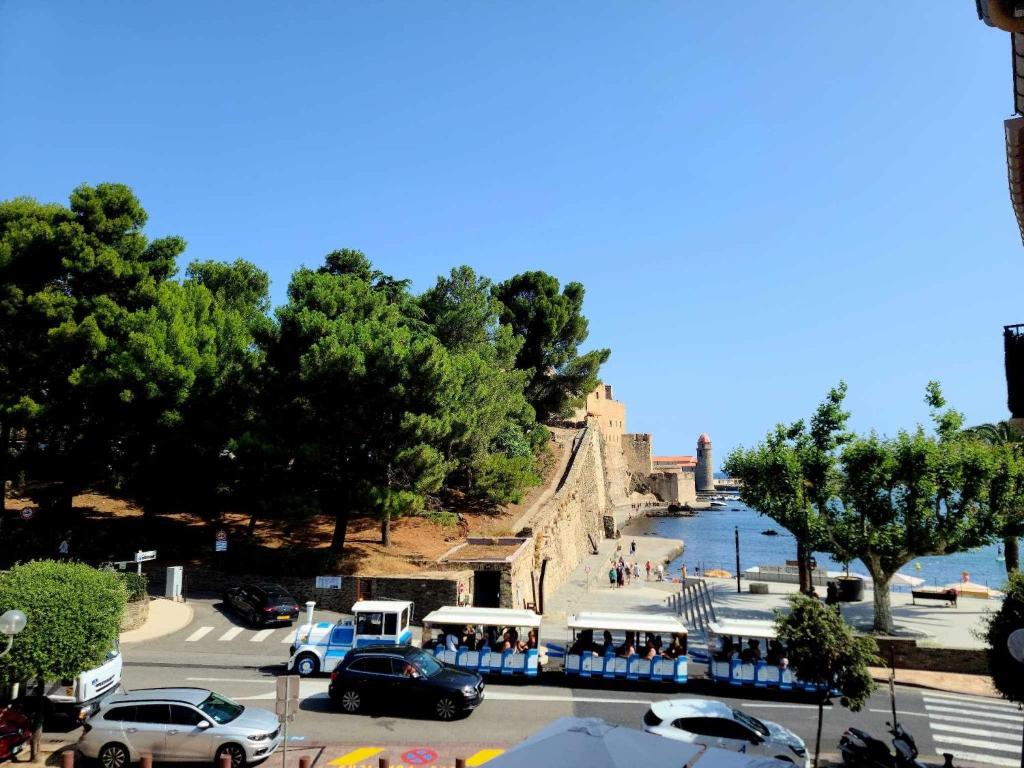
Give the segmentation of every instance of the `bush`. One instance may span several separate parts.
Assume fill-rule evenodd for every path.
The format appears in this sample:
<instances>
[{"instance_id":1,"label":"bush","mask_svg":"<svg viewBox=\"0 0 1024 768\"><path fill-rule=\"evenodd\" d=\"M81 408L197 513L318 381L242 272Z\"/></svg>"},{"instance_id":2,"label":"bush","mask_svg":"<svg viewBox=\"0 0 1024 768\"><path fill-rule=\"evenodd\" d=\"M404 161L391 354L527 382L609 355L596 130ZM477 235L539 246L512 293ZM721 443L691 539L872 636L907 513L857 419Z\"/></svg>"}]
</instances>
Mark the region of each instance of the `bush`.
<instances>
[{"instance_id":1,"label":"bush","mask_svg":"<svg viewBox=\"0 0 1024 768\"><path fill-rule=\"evenodd\" d=\"M1008 637L1014 630L1024 628L1024 573L1016 572L1011 574L1006 589L1006 595L1000 610L989 617L985 629L985 636L989 645L987 652L990 674L998 691L1011 701L1024 702L1024 665L1014 659L1010 653L1007 644Z\"/></svg>"},{"instance_id":2,"label":"bush","mask_svg":"<svg viewBox=\"0 0 1024 768\"><path fill-rule=\"evenodd\" d=\"M121 572L117 574L126 588L127 596L127 601L130 603L142 601L148 598L148 580L145 576L131 572Z\"/></svg>"},{"instance_id":3,"label":"bush","mask_svg":"<svg viewBox=\"0 0 1024 768\"><path fill-rule=\"evenodd\" d=\"M510 457L499 454L492 454L485 457L476 468L475 487L491 501L498 504L518 503L522 499L523 491L527 488L538 484L541 479L537 473L533 456Z\"/></svg>"}]
</instances>

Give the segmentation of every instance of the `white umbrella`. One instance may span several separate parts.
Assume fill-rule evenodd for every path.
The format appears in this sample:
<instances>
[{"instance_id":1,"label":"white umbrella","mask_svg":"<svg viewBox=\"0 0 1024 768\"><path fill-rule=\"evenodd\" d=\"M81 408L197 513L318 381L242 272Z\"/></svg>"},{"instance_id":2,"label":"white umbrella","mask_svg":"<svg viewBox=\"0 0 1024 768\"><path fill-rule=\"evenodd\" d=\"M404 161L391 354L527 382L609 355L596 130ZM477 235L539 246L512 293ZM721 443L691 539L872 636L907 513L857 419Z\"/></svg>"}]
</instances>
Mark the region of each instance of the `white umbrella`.
<instances>
[{"instance_id":1,"label":"white umbrella","mask_svg":"<svg viewBox=\"0 0 1024 768\"><path fill-rule=\"evenodd\" d=\"M912 576L899 572L897 572L890 578L890 586L902 586L917 587L924 583L925 579Z\"/></svg>"}]
</instances>

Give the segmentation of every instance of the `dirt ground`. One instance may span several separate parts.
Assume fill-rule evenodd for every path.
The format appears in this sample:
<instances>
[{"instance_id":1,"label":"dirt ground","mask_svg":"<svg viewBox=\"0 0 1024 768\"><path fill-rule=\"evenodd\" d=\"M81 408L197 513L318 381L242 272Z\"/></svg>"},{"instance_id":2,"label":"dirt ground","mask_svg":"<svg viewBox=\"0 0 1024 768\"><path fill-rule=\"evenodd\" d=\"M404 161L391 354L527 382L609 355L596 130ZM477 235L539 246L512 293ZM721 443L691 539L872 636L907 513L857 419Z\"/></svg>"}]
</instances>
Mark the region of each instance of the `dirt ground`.
<instances>
[{"instance_id":1,"label":"dirt ground","mask_svg":"<svg viewBox=\"0 0 1024 768\"><path fill-rule=\"evenodd\" d=\"M337 572L353 575L385 572L398 574L429 570L433 562L467 536L513 535L512 523L539 498L553 478L567 444L571 444L572 430L554 430L557 437L550 442L551 453L542 483L528 492L519 504L484 510L456 499L447 500L446 509L459 515L459 523L447 526L417 516L393 520L391 528L392 545L387 549L380 544L380 521L367 516L350 519L343 556L337 558L328 553L335 520L324 514L296 523L257 520L252 540L245 541L250 517L246 512L227 512L212 520L190 511L163 512L146 517L144 509L131 500L97 493L85 493L74 497L74 515L62 521L37 510L30 520L23 519L21 509L37 506L30 498L8 497L0 534L0 540L20 540L24 545L11 555L17 559L55 556L61 540L70 533L71 556L89 562L131 559L137 550L157 549L161 563L193 565L215 563L214 542L217 531L225 530L233 560L245 551L245 568L262 563L278 563L282 572L302 567L298 558L309 557L308 562L335 568Z\"/></svg>"}]
</instances>

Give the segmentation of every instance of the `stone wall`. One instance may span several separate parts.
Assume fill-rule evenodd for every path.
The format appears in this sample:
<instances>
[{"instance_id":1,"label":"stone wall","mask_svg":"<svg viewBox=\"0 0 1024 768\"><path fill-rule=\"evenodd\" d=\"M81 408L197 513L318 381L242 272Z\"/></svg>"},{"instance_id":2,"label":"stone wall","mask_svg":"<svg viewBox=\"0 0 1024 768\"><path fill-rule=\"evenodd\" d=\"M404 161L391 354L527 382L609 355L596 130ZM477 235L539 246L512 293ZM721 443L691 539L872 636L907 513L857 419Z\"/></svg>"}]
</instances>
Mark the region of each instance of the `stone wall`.
<instances>
[{"instance_id":1,"label":"stone wall","mask_svg":"<svg viewBox=\"0 0 1024 768\"><path fill-rule=\"evenodd\" d=\"M882 666L888 666L893 658L897 668L941 672L989 675L985 649L970 649L924 646L918 646L916 640L909 638L885 637L875 637L879 650L879 658Z\"/></svg>"},{"instance_id":2,"label":"stone wall","mask_svg":"<svg viewBox=\"0 0 1024 768\"><path fill-rule=\"evenodd\" d=\"M599 384L586 398L585 410L587 417L592 417L598 429L607 442L617 447L621 444L623 434L625 430L625 405L621 402L614 400L611 385Z\"/></svg>"},{"instance_id":3,"label":"stone wall","mask_svg":"<svg viewBox=\"0 0 1024 768\"><path fill-rule=\"evenodd\" d=\"M119 632L125 632L136 629L143 625L149 616L150 599L147 595L144 599L127 603L120 623Z\"/></svg>"},{"instance_id":4,"label":"stone wall","mask_svg":"<svg viewBox=\"0 0 1024 768\"><path fill-rule=\"evenodd\" d=\"M315 600L318 608L349 614L356 599L382 599L387 598L412 601L415 605L415 617L419 618L444 605L458 605L460 596L472 596L473 572L469 570L426 572L412 575L390 576L343 576L341 589L315 589L315 575L275 577L272 581L286 588L303 608L306 601ZM209 595L218 596L231 587L246 583L259 583L271 580L257 575L228 574L208 569L185 567L186 597ZM163 594L164 573L153 573L151 577L150 590L157 594Z\"/></svg>"},{"instance_id":5,"label":"stone wall","mask_svg":"<svg viewBox=\"0 0 1024 768\"><path fill-rule=\"evenodd\" d=\"M594 418L590 416L571 465L561 486L535 517L536 525L533 531L535 546L532 571L539 580L542 560L548 559L543 588L545 594L550 595L563 583L586 555L593 551L591 541L595 544L604 538L604 516L609 510L601 435ZM528 593L532 590L528 581L523 579L524 573L519 577L519 591Z\"/></svg>"},{"instance_id":6,"label":"stone wall","mask_svg":"<svg viewBox=\"0 0 1024 768\"><path fill-rule=\"evenodd\" d=\"M652 458L652 442L650 433L635 433L623 435L622 449L626 462L628 471L633 475L644 476L650 475L653 471Z\"/></svg>"},{"instance_id":7,"label":"stone wall","mask_svg":"<svg viewBox=\"0 0 1024 768\"><path fill-rule=\"evenodd\" d=\"M670 472L657 472L649 475L649 482L652 490L659 500L671 504L690 504L697 501L694 472L672 471Z\"/></svg>"}]
</instances>

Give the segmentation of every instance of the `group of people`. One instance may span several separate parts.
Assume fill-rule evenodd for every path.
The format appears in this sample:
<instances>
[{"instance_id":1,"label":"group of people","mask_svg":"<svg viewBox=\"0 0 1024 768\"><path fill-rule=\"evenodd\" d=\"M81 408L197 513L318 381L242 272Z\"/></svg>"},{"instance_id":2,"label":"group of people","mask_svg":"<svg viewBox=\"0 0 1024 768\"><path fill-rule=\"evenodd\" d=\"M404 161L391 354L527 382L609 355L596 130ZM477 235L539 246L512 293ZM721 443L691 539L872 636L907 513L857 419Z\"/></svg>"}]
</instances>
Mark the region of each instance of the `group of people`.
<instances>
[{"instance_id":1,"label":"group of people","mask_svg":"<svg viewBox=\"0 0 1024 768\"><path fill-rule=\"evenodd\" d=\"M615 588L630 584L632 580L639 584L642 572L646 575L646 580L650 581L653 573L657 581L663 581L665 576L664 567L660 562L654 567L648 559L645 563L642 570L638 559L626 559L621 553L617 559L613 558L609 568L608 575L610 587ZM636 542L632 540L629 550L631 558L636 555Z\"/></svg>"},{"instance_id":2,"label":"group of people","mask_svg":"<svg viewBox=\"0 0 1024 768\"><path fill-rule=\"evenodd\" d=\"M587 629L580 632L568 652L575 655L610 656L625 658L637 655L644 659L652 660L658 657L670 659L678 658L686 654L686 637L674 633L671 642L664 646L661 635L647 632L643 644L638 651L639 633L631 631L625 633L624 641L617 645L611 632L606 629L603 633L603 640L600 644L594 640L594 630Z\"/></svg>"},{"instance_id":3,"label":"group of people","mask_svg":"<svg viewBox=\"0 0 1024 768\"><path fill-rule=\"evenodd\" d=\"M506 627L499 633L499 627L492 626L481 627L479 633L474 625L466 625L461 630L457 627L449 626L443 627L435 640L431 640L428 635L423 647L456 651L461 647L479 651L489 650L499 652L511 650L515 653L522 653L538 647L537 629L529 629L526 640L520 639L518 629L514 627Z\"/></svg>"},{"instance_id":4,"label":"group of people","mask_svg":"<svg viewBox=\"0 0 1024 768\"><path fill-rule=\"evenodd\" d=\"M759 640L754 638L748 639L745 647L740 638L738 643L731 638L724 638L721 649L714 654L714 659L718 661L727 661L738 660L745 664L752 664L764 659L767 665L782 668L788 667L788 660L784 646L778 639L772 639L768 641L767 651L763 656Z\"/></svg>"}]
</instances>

